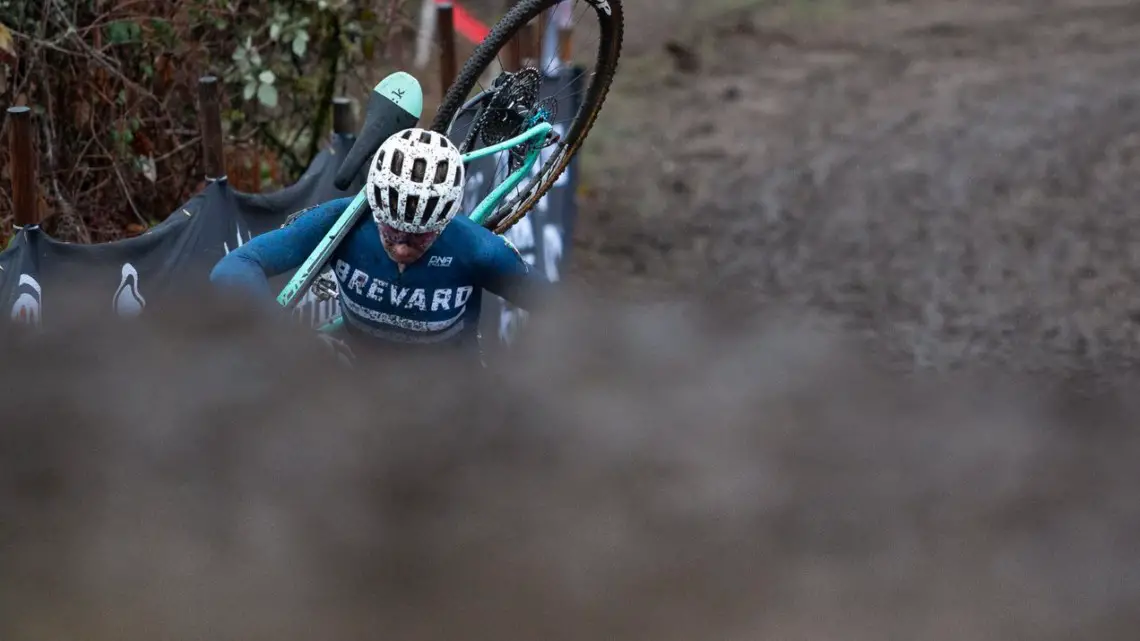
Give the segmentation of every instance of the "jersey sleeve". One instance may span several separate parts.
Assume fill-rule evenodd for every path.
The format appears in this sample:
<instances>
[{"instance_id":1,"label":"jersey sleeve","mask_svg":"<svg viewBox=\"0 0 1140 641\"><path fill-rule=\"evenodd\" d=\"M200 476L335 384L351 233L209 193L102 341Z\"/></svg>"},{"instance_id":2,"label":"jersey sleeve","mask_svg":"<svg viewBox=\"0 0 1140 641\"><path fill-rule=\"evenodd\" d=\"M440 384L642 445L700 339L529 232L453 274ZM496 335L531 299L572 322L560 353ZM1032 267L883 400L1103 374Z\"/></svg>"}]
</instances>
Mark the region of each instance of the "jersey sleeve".
<instances>
[{"instance_id":1,"label":"jersey sleeve","mask_svg":"<svg viewBox=\"0 0 1140 641\"><path fill-rule=\"evenodd\" d=\"M488 231L482 238L478 261L482 287L518 307L529 309L541 305L543 300L550 295L553 287L549 280L526 262L518 251L505 236L494 234Z\"/></svg>"},{"instance_id":2,"label":"jersey sleeve","mask_svg":"<svg viewBox=\"0 0 1140 641\"><path fill-rule=\"evenodd\" d=\"M346 207L351 203L352 198L343 198L326 202L302 212L290 223L283 227L260 235L223 257L215 266L210 275L210 282L219 287L245 290L258 295L273 296L267 279L300 266L330 230Z\"/></svg>"}]
</instances>

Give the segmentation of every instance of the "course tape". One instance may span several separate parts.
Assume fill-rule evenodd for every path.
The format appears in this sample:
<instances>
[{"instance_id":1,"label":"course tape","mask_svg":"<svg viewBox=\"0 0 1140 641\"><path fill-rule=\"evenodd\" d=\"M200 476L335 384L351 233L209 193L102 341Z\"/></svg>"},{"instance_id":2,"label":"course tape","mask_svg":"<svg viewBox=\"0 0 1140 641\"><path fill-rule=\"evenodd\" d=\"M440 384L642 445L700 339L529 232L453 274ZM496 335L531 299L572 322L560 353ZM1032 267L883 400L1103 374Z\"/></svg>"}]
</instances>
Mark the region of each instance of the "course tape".
<instances>
[{"instance_id":1,"label":"course tape","mask_svg":"<svg viewBox=\"0 0 1140 641\"><path fill-rule=\"evenodd\" d=\"M445 4L449 2L453 5L453 12L455 29L458 34L462 36L470 42L476 44L480 43L489 33L489 27L470 14L462 5L452 0L435 0L437 4Z\"/></svg>"}]
</instances>

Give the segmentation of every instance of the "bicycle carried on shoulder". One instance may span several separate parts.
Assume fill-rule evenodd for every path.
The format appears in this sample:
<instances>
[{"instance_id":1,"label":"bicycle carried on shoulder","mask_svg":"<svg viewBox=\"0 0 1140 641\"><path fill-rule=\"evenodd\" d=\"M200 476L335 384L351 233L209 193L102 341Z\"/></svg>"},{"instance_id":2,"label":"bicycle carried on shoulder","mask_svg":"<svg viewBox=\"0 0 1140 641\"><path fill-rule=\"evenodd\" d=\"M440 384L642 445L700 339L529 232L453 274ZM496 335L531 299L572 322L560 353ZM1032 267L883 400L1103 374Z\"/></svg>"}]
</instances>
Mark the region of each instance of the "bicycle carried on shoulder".
<instances>
[{"instance_id":1,"label":"bicycle carried on shoulder","mask_svg":"<svg viewBox=\"0 0 1140 641\"><path fill-rule=\"evenodd\" d=\"M468 214L473 220L500 235L519 222L552 187L581 148L602 107L616 71L623 37L623 9L621 0L520 0L498 21L466 61L446 93L430 127L455 141L466 164L493 155L505 165L502 179ZM597 60L591 65L570 65L575 75L569 86L577 87L580 79L589 81L577 110L566 124L557 120L558 94L540 100L540 87L549 70L529 63L510 71L502 63L502 51L541 13L556 6L563 20L569 18L573 34L587 38L597 34ZM395 72L374 86L363 127L336 175L336 186L344 190L390 135L418 125L422 115L423 95L419 82L407 72ZM368 208L366 193L362 189L277 297L278 302L287 309L293 308L311 287L320 298L332 296L336 290L319 277L331 255ZM339 319L323 326L320 331L331 331L340 325ZM486 88L479 79L492 77Z\"/></svg>"}]
</instances>

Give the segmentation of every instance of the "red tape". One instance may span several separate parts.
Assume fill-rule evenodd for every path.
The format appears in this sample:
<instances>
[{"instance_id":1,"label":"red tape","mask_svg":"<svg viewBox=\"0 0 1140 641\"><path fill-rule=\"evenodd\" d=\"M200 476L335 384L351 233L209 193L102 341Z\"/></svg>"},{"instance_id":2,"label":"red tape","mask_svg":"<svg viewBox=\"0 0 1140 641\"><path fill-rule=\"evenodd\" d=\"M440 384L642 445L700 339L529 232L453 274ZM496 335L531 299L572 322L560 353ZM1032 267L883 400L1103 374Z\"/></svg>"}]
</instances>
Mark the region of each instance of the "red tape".
<instances>
[{"instance_id":1,"label":"red tape","mask_svg":"<svg viewBox=\"0 0 1140 641\"><path fill-rule=\"evenodd\" d=\"M470 14L459 4L452 0L454 22L456 32L472 43L477 44L483 41L489 33L489 27ZM436 0L436 4L445 4L449 0Z\"/></svg>"}]
</instances>

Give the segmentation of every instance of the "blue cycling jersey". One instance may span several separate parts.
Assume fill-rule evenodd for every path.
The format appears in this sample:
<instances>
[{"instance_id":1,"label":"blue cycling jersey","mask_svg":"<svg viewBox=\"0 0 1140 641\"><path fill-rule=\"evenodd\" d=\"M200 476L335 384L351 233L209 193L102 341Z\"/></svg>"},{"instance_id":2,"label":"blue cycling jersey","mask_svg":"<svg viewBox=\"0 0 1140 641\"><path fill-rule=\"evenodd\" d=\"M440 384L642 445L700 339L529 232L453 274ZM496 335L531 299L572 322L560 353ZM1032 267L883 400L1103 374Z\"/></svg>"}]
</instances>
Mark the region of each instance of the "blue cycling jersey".
<instances>
[{"instance_id":1,"label":"blue cycling jersey","mask_svg":"<svg viewBox=\"0 0 1140 641\"><path fill-rule=\"evenodd\" d=\"M337 279L345 331L352 343L457 346L477 344L483 288L524 309L550 283L533 271L507 240L461 215L454 218L422 257L401 271L383 247L377 227L369 216L362 216L335 251L329 261ZM274 297L267 279L302 265L353 199L343 198L321 204L300 215L287 226L258 236L223 258L212 270L210 281L221 286L242 288L261 296Z\"/></svg>"}]
</instances>

